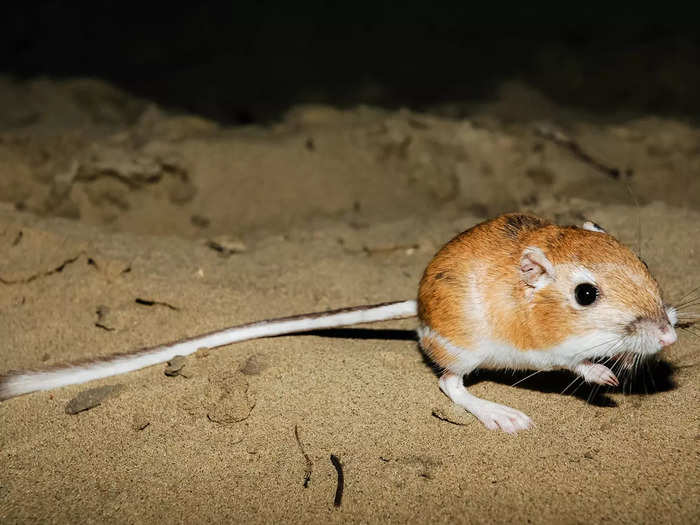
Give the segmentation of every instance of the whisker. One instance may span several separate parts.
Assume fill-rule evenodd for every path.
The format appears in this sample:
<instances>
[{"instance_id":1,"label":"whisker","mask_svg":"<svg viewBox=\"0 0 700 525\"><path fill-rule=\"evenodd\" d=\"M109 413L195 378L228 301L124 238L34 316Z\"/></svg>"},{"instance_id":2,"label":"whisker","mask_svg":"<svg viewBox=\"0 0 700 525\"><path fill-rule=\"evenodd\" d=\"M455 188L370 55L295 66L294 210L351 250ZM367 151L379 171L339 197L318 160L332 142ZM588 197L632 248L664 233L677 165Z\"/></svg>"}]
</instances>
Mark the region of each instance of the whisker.
<instances>
[{"instance_id":1,"label":"whisker","mask_svg":"<svg viewBox=\"0 0 700 525\"><path fill-rule=\"evenodd\" d=\"M675 308L677 316L693 315L697 315L697 311L691 310L697 308L700 304L700 303L692 303L679 308Z\"/></svg>"},{"instance_id":2,"label":"whisker","mask_svg":"<svg viewBox=\"0 0 700 525\"><path fill-rule=\"evenodd\" d=\"M698 298L691 298L684 302L673 306L678 310L682 310L686 308L700 304L700 297Z\"/></svg>"},{"instance_id":3,"label":"whisker","mask_svg":"<svg viewBox=\"0 0 700 525\"><path fill-rule=\"evenodd\" d=\"M536 370L536 371L517 381L510 386L515 386L530 378L539 373L543 371L541 370ZM513 375L515 372L515 370L513 370Z\"/></svg>"},{"instance_id":4,"label":"whisker","mask_svg":"<svg viewBox=\"0 0 700 525\"><path fill-rule=\"evenodd\" d=\"M635 354L634 356L632 365L629 369L626 375L625 380L625 386L623 389L623 394L627 395L631 394L633 389L633 385L635 378L639 377L639 371L643 356L639 354ZM644 382L645 387L646 389L646 385Z\"/></svg>"},{"instance_id":5,"label":"whisker","mask_svg":"<svg viewBox=\"0 0 700 525\"><path fill-rule=\"evenodd\" d=\"M615 366L621 361L621 357L617 357L614 353L613 355L607 357L601 364L607 364L610 360L615 359L615 361L610 368L615 374L614 370ZM621 346L623 342L622 338L619 338L616 342L610 349L610 351L615 351ZM589 403L592 398L600 387L599 385L594 386L589 394L587 401ZM572 396L576 394L576 393L585 382L586 381L582 381L571 393Z\"/></svg>"},{"instance_id":6,"label":"whisker","mask_svg":"<svg viewBox=\"0 0 700 525\"><path fill-rule=\"evenodd\" d=\"M642 224L641 209L638 202L636 197L632 191L631 186L626 182L626 188L632 199L634 203L636 208L637 222L637 250L639 258L642 259Z\"/></svg>"},{"instance_id":7,"label":"whisker","mask_svg":"<svg viewBox=\"0 0 700 525\"><path fill-rule=\"evenodd\" d=\"M611 344L610 350L614 350L618 343L622 342L624 338L619 336L619 337L614 338L604 341L600 343L586 348L576 353L572 357L574 358L587 353L604 345Z\"/></svg>"},{"instance_id":8,"label":"whisker","mask_svg":"<svg viewBox=\"0 0 700 525\"><path fill-rule=\"evenodd\" d=\"M692 350L691 351L682 353L674 356L674 362L680 363L672 365L676 368L684 368L694 366L695 363L685 364L680 364L683 360L689 356L694 355L696 351ZM685 350L686 348L682 341L678 341L678 346L681 350Z\"/></svg>"},{"instance_id":9,"label":"whisker","mask_svg":"<svg viewBox=\"0 0 700 525\"><path fill-rule=\"evenodd\" d=\"M595 384L592 389L587 399L587 403L589 403L590 404L592 399L594 399L597 395L597 394L600 389L600 385L596 384Z\"/></svg>"},{"instance_id":10,"label":"whisker","mask_svg":"<svg viewBox=\"0 0 700 525\"><path fill-rule=\"evenodd\" d=\"M562 395L572 386L576 383L579 379L585 382L584 378L580 375L576 375L574 379L564 388L560 394L561 395ZM570 394L573 395L573 394L574 393Z\"/></svg>"},{"instance_id":11,"label":"whisker","mask_svg":"<svg viewBox=\"0 0 700 525\"><path fill-rule=\"evenodd\" d=\"M678 301L676 302L680 303L689 296L690 296L694 293L700 291L700 286L697 287L691 290L678 299Z\"/></svg>"},{"instance_id":12,"label":"whisker","mask_svg":"<svg viewBox=\"0 0 700 525\"><path fill-rule=\"evenodd\" d=\"M654 391L656 391L652 374L648 366L649 365L645 363L645 368L649 376L653 390ZM645 395L649 395L649 391L647 387L647 383L645 378L646 377L642 376L642 384L645 394Z\"/></svg>"},{"instance_id":13,"label":"whisker","mask_svg":"<svg viewBox=\"0 0 700 525\"><path fill-rule=\"evenodd\" d=\"M621 375L623 368L624 363L623 362L623 358L622 354L617 356L612 356L615 357L614 361L610 368L613 373L617 375Z\"/></svg>"},{"instance_id":14,"label":"whisker","mask_svg":"<svg viewBox=\"0 0 700 525\"><path fill-rule=\"evenodd\" d=\"M627 375L625 372L623 375L623 367L624 365L623 360L623 356L619 354L615 359L613 363L610 368L613 373L620 379L620 376L623 389L625 383Z\"/></svg>"},{"instance_id":15,"label":"whisker","mask_svg":"<svg viewBox=\"0 0 700 525\"><path fill-rule=\"evenodd\" d=\"M574 396L579 389L585 384L587 384L583 378L579 376L580 379L582 379L582 382L572 391L570 395L573 396Z\"/></svg>"},{"instance_id":16,"label":"whisker","mask_svg":"<svg viewBox=\"0 0 700 525\"><path fill-rule=\"evenodd\" d=\"M700 339L700 334L695 331L695 330L688 327L682 327L681 329L682 331L691 335L695 337L699 337Z\"/></svg>"},{"instance_id":17,"label":"whisker","mask_svg":"<svg viewBox=\"0 0 700 525\"><path fill-rule=\"evenodd\" d=\"M648 361L645 361L645 365L651 381L652 387L654 390L654 392L658 392L658 389L655 382L652 369Z\"/></svg>"}]
</instances>

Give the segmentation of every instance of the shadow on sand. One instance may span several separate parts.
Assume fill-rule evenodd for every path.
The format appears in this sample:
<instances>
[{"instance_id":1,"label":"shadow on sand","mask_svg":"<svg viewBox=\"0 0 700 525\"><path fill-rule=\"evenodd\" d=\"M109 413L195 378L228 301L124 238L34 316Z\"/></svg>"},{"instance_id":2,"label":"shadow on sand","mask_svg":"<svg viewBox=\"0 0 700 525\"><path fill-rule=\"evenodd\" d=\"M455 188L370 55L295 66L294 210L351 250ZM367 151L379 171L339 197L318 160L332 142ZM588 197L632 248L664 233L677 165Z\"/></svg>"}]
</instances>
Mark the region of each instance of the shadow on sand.
<instances>
[{"instance_id":1,"label":"shadow on sand","mask_svg":"<svg viewBox=\"0 0 700 525\"><path fill-rule=\"evenodd\" d=\"M557 393L574 396L596 406L614 407L618 404L606 394L611 393L622 393L628 395L647 395L672 390L676 385L673 379L674 367L667 361L653 359L643 363L635 373L624 373L619 375L620 386L615 388L587 384L570 372L564 370L543 372L534 374L532 370L513 371L478 369L466 378L465 385L470 386L482 381L491 381L502 384L548 393ZM417 341L417 336L414 330L355 328L341 328L314 330L297 334L331 338L371 340L390 340ZM423 354L424 361L438 376L440 369Z\"/></svg>"}]
</instances>

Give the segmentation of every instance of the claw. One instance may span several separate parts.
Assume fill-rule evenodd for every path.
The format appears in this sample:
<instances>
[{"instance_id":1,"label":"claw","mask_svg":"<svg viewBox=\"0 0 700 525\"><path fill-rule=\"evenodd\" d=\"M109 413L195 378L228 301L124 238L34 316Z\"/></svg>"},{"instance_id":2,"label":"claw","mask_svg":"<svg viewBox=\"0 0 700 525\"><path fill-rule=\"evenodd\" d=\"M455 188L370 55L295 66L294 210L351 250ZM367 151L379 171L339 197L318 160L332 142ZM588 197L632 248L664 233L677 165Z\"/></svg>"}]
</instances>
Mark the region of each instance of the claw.
<instances>
[{"instance_id":1,"label":"claw","mask_svg":"<svg viewBox=\"0 0 700 525\"><path fill-rule=\"evenodd\" d=\"M582 376L587 382L611 386L619 386L619 380L611 370L602 364L595 364L587 361L576 365L575 372Z\"/></svg>"}]
</instances>

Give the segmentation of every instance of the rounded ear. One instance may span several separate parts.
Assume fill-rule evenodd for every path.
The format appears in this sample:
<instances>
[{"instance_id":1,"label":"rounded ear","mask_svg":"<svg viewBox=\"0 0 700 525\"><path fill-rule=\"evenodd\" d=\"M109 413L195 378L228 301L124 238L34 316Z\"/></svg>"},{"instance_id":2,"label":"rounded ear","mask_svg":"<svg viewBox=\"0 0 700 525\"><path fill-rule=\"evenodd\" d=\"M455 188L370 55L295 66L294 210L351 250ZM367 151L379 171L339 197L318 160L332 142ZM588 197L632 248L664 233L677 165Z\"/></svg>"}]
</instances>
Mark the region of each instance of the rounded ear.
<instances>
[{"instance_id":1,"label":"rounded ear","mask_svg":"<svg viewBox=\"0 0 700 525\"><path fill-rule=\"evenodd\" d=\"M605 230L596 223L591 221L585 221L581 227L585 230L599 232L603 233L607 233Z\"/></svg>"},{"instance_id":2,"label":"rounded ear","mask_svg":"<svg viewBox=\"0 0 700 525\"><path fill-rule=\"evenodd\" d=\"M520 276L527 286L536 289L541 288L554 280L555 276L554 267L544 253L540 248L531 246L524 249L520 261Z\"/></svg>"}]
</instances>

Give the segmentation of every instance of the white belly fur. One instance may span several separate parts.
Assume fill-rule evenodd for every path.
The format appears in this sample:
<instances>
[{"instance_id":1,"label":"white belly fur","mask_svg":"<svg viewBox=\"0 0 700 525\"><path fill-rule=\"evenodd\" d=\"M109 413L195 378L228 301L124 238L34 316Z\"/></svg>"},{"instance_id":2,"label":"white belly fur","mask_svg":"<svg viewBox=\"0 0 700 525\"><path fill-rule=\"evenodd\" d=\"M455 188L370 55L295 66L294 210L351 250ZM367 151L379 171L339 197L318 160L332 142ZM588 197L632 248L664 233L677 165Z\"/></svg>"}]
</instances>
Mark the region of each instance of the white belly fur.
<instances>
[{"instance_id":1,"label":"white belly fur","mask_svg":"<svg viewBox=\"0 0 700 525\"><path fill-rule=\"evenodd\" d=\"M561 343L549 348L520 350L506 342L491 339L481 340L475 348L464 348L454 344L429 327L422 324L417 331L420 339L428 337L433 339L457 359L448 368L452 373L464 375L477 368L549 370L559 368L571 369L584 360L594 357L611 356L624 350L621 345L622 339L619 335L606 332L596 332L568 338Z\"/></svg>"}]
</instances>

